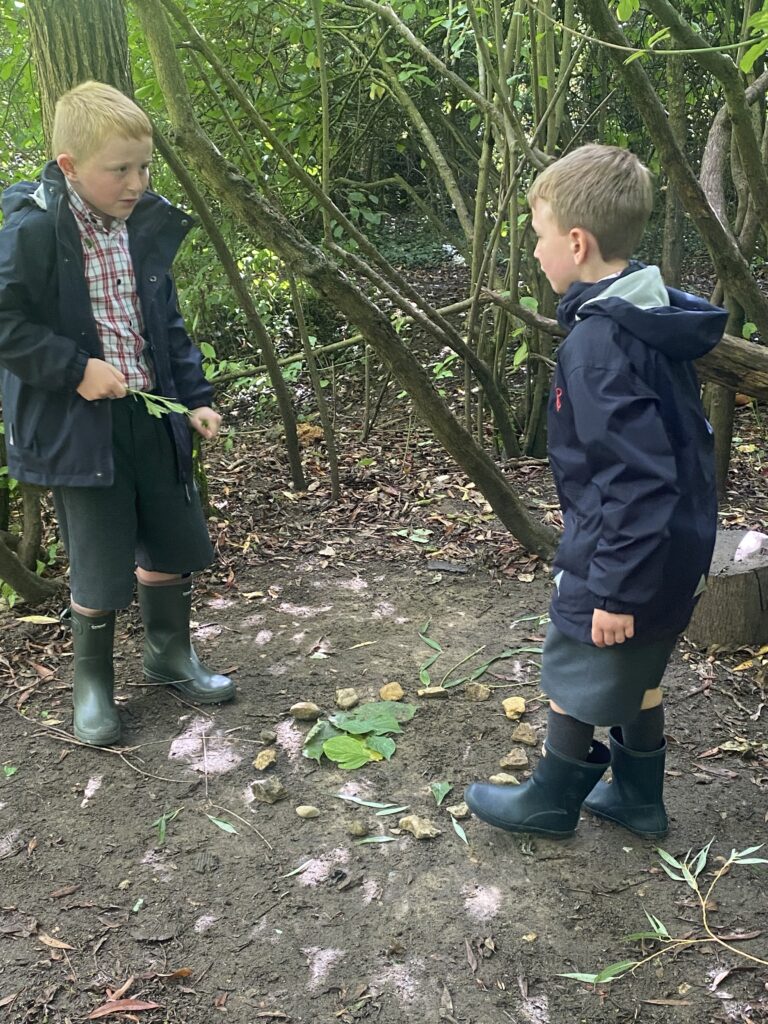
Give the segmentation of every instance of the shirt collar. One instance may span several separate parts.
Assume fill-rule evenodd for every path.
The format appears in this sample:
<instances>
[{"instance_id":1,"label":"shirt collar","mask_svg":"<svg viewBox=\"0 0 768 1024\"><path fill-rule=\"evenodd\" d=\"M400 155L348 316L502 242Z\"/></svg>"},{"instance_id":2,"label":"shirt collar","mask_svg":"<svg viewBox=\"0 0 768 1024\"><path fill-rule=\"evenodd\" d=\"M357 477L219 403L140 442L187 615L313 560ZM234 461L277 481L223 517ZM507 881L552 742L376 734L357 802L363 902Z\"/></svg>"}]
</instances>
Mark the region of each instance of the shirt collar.
<instances>
[{"instance_id":1,"label":"shirt collar","mask_svg":"<svg viewBox=\"0 0 768 1024\"><path fill-rule=\"evenodd\" d=\"M105 228L102 218L93 212L78 193L74 189L69 181L65 179L68 193L69 203L79 222L89 225L108 234L121 232L126 226L126 219L114 218L109 228Z\"/></svg>"}]
</instances>

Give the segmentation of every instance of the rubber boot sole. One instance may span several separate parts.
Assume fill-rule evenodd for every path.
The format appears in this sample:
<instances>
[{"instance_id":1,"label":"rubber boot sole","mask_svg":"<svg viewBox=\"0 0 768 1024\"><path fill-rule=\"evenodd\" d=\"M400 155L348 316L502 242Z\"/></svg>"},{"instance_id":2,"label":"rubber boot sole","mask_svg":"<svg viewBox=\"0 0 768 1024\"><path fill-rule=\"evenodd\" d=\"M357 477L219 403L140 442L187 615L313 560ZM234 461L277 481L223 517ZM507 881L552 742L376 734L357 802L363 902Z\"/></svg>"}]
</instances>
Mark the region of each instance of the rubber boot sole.
<instances>
[{"instance_id":1,"label":"rubber boot sole","mask_svg":"<svg viewBox=\"0 0 768 1024\"><path fill-rule=\"evenodd\" d=\"M211 705L225 703L233 699L236 691L234 685L228 690L208 695L201 696L197 691L186 686L187 680L169 680L144 671L146 685L157 687L169 687L179 692L193 703L204 705Z\"/></svg>"}]
</instances>

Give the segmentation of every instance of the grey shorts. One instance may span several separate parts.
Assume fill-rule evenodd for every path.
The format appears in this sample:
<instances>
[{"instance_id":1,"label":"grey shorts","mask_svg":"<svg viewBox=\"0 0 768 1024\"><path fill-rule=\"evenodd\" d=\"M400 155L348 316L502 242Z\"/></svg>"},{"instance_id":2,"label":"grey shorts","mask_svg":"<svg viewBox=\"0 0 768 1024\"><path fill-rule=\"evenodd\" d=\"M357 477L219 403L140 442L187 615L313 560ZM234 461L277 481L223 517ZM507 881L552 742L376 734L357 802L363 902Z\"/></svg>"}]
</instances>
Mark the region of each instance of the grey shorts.
<instances>
[{"instance_id":1,"label":"grey shorts","mask_svg":"<svg viewBox=\"0 0 768 1024\"><path fill-rule=\"evenodd\" d=\"M103 611L127 607L133 598L135 566L151 571L185 574L205 568L214 557L198 494L191 483L186 486L179 481L175 448L164 422L147 414L144 402L130 397L112 401L114 482L110 487L54 487L53 498L61 535L70 560L70 587L73 600L84 607Z\"/></svg>"},{"instance_id":2,"label":"grey shorts","mask_svg":"<svg viewBox=\"0 0 768 1024\"><path fill-rule=\"evenodd\" d=\"M644 692L659 686L676 642L675 637L644 644L623 644L600 648L571 639L550 623L543 648L541 682L541 690L570 716L583 722L599 726L621 725L632 721L639 713Z\"/></svg>"}]
</instances>

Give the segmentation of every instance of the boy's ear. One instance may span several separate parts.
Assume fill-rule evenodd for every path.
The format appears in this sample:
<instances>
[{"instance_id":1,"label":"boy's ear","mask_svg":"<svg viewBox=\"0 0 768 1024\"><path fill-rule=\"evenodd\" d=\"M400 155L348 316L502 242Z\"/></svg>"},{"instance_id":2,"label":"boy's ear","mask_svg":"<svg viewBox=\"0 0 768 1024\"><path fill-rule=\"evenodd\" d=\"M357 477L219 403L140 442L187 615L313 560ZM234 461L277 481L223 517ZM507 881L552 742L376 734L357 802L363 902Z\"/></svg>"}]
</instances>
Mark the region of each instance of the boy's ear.
<instances>
[{"instance_id":1,"label":"boy's ear","mask_svg":"<svg viewBox=\"0 0 768 1024\"><path fill-rule=\"evenodd\" d=\"M568 233L571 254L576 265L580 265L584 263L590 255L594 239L592 235L584 229L579 227L574 227Z\"/></svg>"},{"instance_id":2,"label":"boy's ear","mask_svg":"<svg viewBox=\"0 0 768 1024\"><path fill-rule=\"evenodd\" d=\"M67 179L72 180L76 179L76 170L73 158L67 154L61 154L56 158L56 162Z\"/></svg>"}]
</instances>

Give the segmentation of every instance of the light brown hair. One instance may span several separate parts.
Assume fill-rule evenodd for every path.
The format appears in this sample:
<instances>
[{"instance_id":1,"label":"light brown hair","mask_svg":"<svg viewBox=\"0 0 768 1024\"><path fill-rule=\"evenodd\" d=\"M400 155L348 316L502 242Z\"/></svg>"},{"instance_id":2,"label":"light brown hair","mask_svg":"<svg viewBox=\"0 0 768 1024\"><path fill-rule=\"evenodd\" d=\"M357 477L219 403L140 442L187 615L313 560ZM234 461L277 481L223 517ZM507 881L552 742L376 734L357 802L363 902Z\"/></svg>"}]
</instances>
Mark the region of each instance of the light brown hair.
<instances>
[{"instance_id":1,"label":"light brown hair","mask_svg":"<svg viewBox=\"0 0 768 1024\"><path fill-rule=\"evenodd\" d=\"M140 139L152 135L152 126L146 114L126 95L109 85L93 81L87 81L62 94L56 105L52 133L52 154L54 159L65 153L77 160L85 159L101 148L108 138L116 136L129 139Z\"/></svg>"},{"instance_id":2,"label":"light brown hair","mask_svg":"<svg viewBox=\"0 0 768 1024\"><path fill-rule=\"evenodd\" d=\"M633 153L618 147L587 143L548 166L535 180L528 192L528 202L532 206L539 200L549 203L556 222L564 233L578 226L588 231L596 238L603 260L629 259L640 241L653 207L652 177L649 171Z\"/></svg>"}]
</instances>

